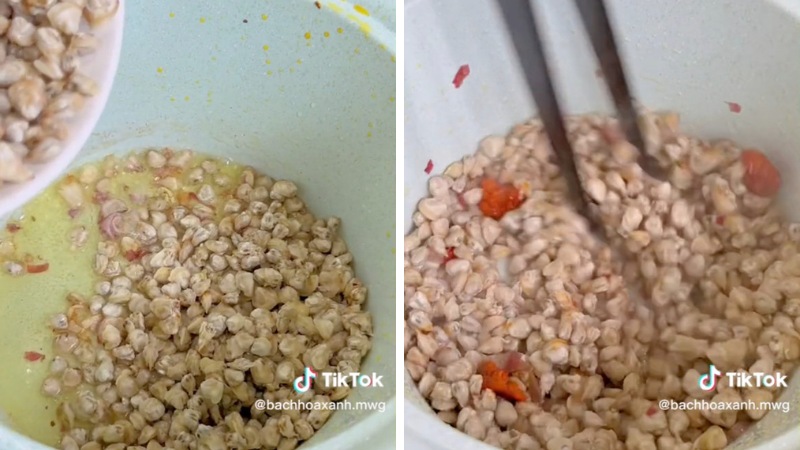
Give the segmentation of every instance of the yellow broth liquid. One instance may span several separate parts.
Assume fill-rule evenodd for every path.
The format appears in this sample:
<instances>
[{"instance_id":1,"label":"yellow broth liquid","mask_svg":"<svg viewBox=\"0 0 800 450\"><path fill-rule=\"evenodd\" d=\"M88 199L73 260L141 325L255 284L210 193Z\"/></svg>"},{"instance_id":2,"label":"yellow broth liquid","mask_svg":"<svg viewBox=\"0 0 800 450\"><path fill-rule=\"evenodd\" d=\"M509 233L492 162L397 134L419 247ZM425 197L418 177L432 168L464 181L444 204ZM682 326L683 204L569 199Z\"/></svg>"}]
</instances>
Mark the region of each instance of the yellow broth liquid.
<instances>
[{"instance_id":1,"label":"yellow broth liquid","mask_svg":"<svg viewBox=\"0 0 800 450\"><path fill-rule=\"evenodd\" d=\"M19 432L47 445L59 447L60 433L55 411L61 399L45 397L41 392L41 386L49 371L50 363L55 355L52 347L54 336L49 323L53 316L68 309L67 294L73 291L88 299L94 294L94 285L100 279L93 270L94 258L100 237L98 222L99 206L90 201L94 193L94 189L87 189L82 213L74 219L69 216L69 207L58 191L62 178L23 208L21 216L13 217L9 223L20 227L12 233L4 223L0 229L0 249L3 242L9 241L14 244L15 253L11 258L0 255L0 362L0 422L4 422ZM123 173L112 177L111 197L120 199L129 203L129 194L136 192L151 195L158 190L154 185L154 174L151 170L138 173ZM42 273L29 273L14 277L8 274L2 266L8 260L21 261L25 255L33 256L35 264L41 261L49 263L49 269ZM193 168L206 159L215 161L221 175L226 175L230 181L229 189L237 187L244 166L197 155L186 167ZM203 183L214 185L208 174L202 183L191 183L186 179L190 168L172 176L179 180L179 191L196 192ZM73 250L70 235L73 229L81 224L90 234L85 246ZM36 352L46 355L42 361L27 361L25 352ZM82 168L78 168L72 173L77 176ZM125 158L119 158L121 168ZM144 160L143 152L139 159Z\"/></svg>"}]
</instances>

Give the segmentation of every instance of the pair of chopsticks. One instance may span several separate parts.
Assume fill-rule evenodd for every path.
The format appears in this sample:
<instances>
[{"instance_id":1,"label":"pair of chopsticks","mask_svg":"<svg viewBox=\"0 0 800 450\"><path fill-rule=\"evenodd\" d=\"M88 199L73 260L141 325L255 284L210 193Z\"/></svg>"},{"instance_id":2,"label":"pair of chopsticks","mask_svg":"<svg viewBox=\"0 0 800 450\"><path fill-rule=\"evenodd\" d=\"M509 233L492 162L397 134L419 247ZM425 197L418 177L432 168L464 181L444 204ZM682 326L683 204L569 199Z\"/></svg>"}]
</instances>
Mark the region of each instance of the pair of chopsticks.
<instances>
[{"instance_id":1,"label":"pair of chopsticks","mask_svg":"<svg viewBox=\"0 0 800 450\"><path fill-rule=\"evenodd\" d=\"M538 109L539 115L560 163L564 177L581 213L589 213L580 183L573 153L553 85L544 49L529 0L497 0L517 51L521 65ZM598 60L606 83L616 108L619 122L626 139L642 152L639 162L645 172L657 179L666 179L664 170L653 157L645 153L645 144L621 62L616 43L603 0L574 0Z\"/></svg>"}]
</instances>

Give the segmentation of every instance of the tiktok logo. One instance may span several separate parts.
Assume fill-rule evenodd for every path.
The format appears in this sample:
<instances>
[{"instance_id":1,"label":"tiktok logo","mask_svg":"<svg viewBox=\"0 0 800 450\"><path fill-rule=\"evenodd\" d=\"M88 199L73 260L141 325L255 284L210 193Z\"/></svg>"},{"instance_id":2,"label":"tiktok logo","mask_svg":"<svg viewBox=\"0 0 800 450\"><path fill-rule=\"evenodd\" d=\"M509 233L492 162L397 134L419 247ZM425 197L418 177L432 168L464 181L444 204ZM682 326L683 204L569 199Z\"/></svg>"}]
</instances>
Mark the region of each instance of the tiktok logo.
<instances>
[{"instance_id":1,"label":"tiktok logo","mask_svg":"<svg viewBox=\"0 0 800 450\"><path fill-rule=\"evenodd\" d=\"M698 382L700 389L707 391L711 391L715 389L717 382L717 378L722 375L721 371L717 370L714 365L710 365L709 369L709 373L703 375L699 377Z\"/></svg>"},{"instance_id":2,"label":"tiktok logo","mask_svg":"<svg viewBox=\"0 0 800 450\"><path fill-rule=\"evenodd\" d=\"M310 368L306 367L303 376L298 377L294 380L293 385L294 390L298 393L302 394L306 392L311 388L312 384L312 379L315 379L317 377L317 373Z\"/></svg>"}]
</instances>

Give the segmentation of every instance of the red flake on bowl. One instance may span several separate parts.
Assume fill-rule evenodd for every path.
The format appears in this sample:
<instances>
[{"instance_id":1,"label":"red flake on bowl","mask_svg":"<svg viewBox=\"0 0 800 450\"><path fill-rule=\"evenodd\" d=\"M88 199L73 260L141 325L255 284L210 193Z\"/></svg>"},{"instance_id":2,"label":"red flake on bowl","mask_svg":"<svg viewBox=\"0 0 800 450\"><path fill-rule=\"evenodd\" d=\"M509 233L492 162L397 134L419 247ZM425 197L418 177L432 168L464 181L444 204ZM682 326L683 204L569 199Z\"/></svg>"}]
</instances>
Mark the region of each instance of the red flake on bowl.
<instances>
[{"instance_id":1,"label":"red flake on bowl","mask_svg":"<svg viewBox=\"0 0 800 450\"><path fill-rule=\"evenodd\" d=\"M38 352L30 351L26 352L25 351L24 357L27 361L34 362L40 361L44 359L45 355Z\"/></svg>"},{"instance_id":2,"label":"red flake on bowl","mask_svg":"<svg viewBox=\"0 0 800 450\"><path fill-rule=\"evenodd\" d=\"M26 265L26 269L27 273L32 274L41 273L46 272L49 268L49 263L45 262L44 263L36 264L30 264L30 263Z\"/></svg>"},{"instance_id":3,"label":"red flake on bowl","mask_svg":"<svg viewBox=\"0 0 800 450\"><path fill-rule=\"evenodd\" d=\"M452 82L455 88L460 88L464 81L470 73L470 68L468 64L460 66L455 76L454 77Z\"/></svg>"},{"instance_id":4,"label":"red flake on bowl","mask_svg":"<svg viewBox=\"0 0 800 450\"><path fill-rule=\"evenodd\" d=\"M433 161L429 159L426 166L424 170L425 173L428 174L432 173L434 166Z\"/></svg>"},{"instance_id":5,"label":"red flake on bowl","mask_svg":"<svg viewBox=\"0 0 800 450\"><path fill-rule=\"evenodd\" d=\"M729 107L729 111L733 113L740 113L742 109L740 104L739 104L735 102L725 102L728 106Z\"/></svg>"}]
</instances>

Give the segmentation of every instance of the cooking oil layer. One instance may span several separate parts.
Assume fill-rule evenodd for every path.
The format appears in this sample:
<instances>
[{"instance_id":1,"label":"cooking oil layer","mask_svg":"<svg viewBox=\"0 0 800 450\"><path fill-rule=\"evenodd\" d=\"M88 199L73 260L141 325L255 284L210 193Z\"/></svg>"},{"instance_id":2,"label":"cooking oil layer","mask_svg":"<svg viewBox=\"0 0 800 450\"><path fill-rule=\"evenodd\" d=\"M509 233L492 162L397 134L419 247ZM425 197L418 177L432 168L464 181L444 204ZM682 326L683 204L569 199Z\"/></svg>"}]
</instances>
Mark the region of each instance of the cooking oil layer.
<instances>
[{"instance_id":1,"label":"cooking oil layer","mask_svg":"<svg viewBox=\"0 0 800 450\"><path fill-rule=\"evenodd\" d=\"M57 446L60 438L56 418L57 401L41 395L41 385L47 375L54 355L52 347L53 336L49 321L54 315L67 310L66 294L74 291L87 299L92 296L97 278L93 270L94 258L100 237L97 221L100 207L88 201L76 218L71 218L69 208L58 192L60 180L27 205L20 216L14 217L0 230L0 422L9 422L14 429L44 444ZM147 171L140 173L122 173L112 178L111 196L127 201L132 194L154 194L153 174ZM45 262L49 265L44 272L12 276L2 267L6 261L24 262L25 258L38 268ZM245 167L216 160L220 173L237 181ZM88 241L81 248L73 249L70 237L73 230L83 225L88 232ZM187 190L196 192L197 186L175 175ZM5 255L9 242L13 244L14 255ZM86 198L91 198L94 192L88 190ZM44 354L44 359L31 361L38 358L38 354ZM198 156L198 161L210 159Z\"/></svg>"}]
</instances>

